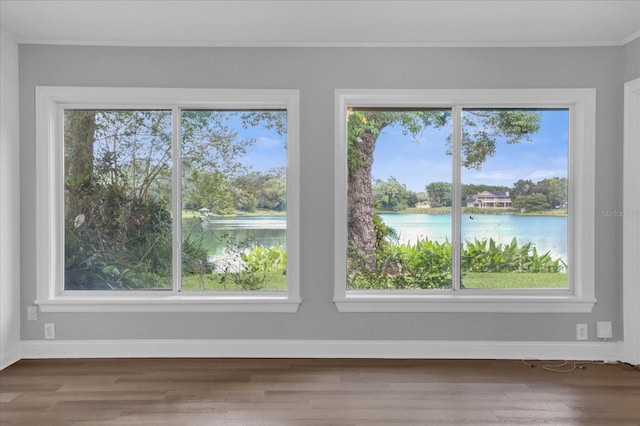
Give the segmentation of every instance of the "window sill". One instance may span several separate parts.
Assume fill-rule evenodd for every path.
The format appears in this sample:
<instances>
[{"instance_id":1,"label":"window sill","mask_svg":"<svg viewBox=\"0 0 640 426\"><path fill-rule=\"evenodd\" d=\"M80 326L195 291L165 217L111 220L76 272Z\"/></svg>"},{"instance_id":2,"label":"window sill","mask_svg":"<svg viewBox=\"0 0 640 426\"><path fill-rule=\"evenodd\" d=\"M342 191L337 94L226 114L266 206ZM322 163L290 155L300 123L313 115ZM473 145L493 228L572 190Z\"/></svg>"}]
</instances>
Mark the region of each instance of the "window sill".
<instances>
[{"instance_id":1,"label":"window sill","mask_svg":"<svg viewBox=\"0 0 640 426\"><path fill-rule=\"evenodd\" d=\"M483 295L471 294L467 295L435 294L426 295L392 294L381 294L365 295L361 293L347 293L346 297L333 299L339 312L454 312L487 313L590 313L597 301L595 298L583 298L571 295Z\"/></svg>"},{"instance_id":2,"label":"window sill","mask_svg":"<svg viewBox=\"0 0 640 426\"><path fill-rule=\"evenodd\" d=\"M253 312L296 313L302 299L294 299L284 295L217 295L213 296L193 295L145 295L127 296L103 295L62 296L45 300L37 300L33 303L39 306L42 312Z\"/></svg>"}]
</instances>

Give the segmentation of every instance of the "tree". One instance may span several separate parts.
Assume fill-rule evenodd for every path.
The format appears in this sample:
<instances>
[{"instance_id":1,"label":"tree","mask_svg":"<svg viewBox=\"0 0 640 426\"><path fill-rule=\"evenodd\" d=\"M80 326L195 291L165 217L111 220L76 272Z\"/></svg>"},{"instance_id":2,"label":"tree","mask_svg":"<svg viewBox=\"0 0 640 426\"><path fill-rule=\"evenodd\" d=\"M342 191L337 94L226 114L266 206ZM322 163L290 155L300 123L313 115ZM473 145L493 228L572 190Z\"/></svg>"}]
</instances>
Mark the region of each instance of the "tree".
<instances>
[{"instance_id":1,"label":"tree","mask_svg":"<svg viewBox=\"0 0 640 426\"><path fill-rule=\"evenodd\" d=\"M234 186L237 192L235 201L237 209L242 210L249 211L241 206L249 201L254 208L258 208L279 211L285 211L287 206L286 199L286 170L283 166L263 172L256 171L245 174L237 178L234 182Z\"/></svg>"},{"instance_id":2,"label":"tree","mask_svg":"<svg viewBox=\"0 0 640 426\"><path fill-rule=\"evenodd\" d=\"M452 198L452 192L451 183L447 182L433 182L425 186L428 196L428 201L431 207L438 207L451 206Z\"/></svg>"},{"instance_id":3,"label":"tree","mask_svg":"<svg viewBox=\"0 0 640 426\"><path fill-rule=\"evenodd\" d=\"M415 207L417 201L417 197L416 193L407 189L405 185L397 181L395 177L391 176L388 180L377 179L373 188L374 198L379 201L379 207L384 210L400 211L405 209L408 207Z\"/></svg>"},{"instance_id":4,"label":"tree","mask_svg":"<svg viewBox=\"0 0 640 426\"><path fill-rule=\"evenodd\" d=\"M550 209L550 205L545 195L540 193L535 193L528 195L519 195L517 198L513 200L512 207L524 212L538 212Z\"/></svg>"},{"instance_id":5,"label":"tree","mask_svg":"<svg viewBox=\"0 0 640 426\"><path fill-rule=\"evenodd\" d=\"M448 121L449 111L409 111L351 110L348 117L347 133L348 165L348 185L347 189L348 205L348 245L359 259L359 263L374 268L376 263L376 235L374 225L374 217L375 213L371 171L373 162L373 154L378 136L385 127L394 124L400 124L406 132L416 136L426 127L441 127Z\"/></svg>"},{"instance_id":6,"label":"tree","mask_svg":"<svg viewBox=\"0 0 640 426\"><path fill-rule=\"evenodd\" d=\"M194 193L202 193L205 188L215 191L207 193L210 205L204 205L219 213L229 213L236 209L250 212L258 208L267 208L279 210L286 210L286 175L284 169L265 173L252 171L243 163L242 159L255 143L256 139L239 139L238 122L245 128L260 127L274 130L281 136L286 135L286 112L277 110L271 111L219 111L198 110L182 112L182 152L185 181L185 192L189 205L198 204L197 197L193 198ZM207 173L216 175L219 184L213 187L196 179L208 176ZM265 192L269 192L271 201L265 202ZM229 124L230 120L235 120L235 127ZM264 188L271 184L269 191ZM214 201L217 196L220 200ZM230 206L229 199L233 200Z\"/></svg>"},{"instance_id":7,"label":"tree","mask_svg":"<svg viewBox=\"0 0 640 426\"><path fill-rule=\"evenodd\" d=\"M220 171L210 171L198 169L193 169L189 174L189 180L192 184L189 192L185 194L188 198L192 207L196 209L203 208L207 208L215 214L231 214L234 209L234 195L226 178Z\"/></svg>"},{"instance_id":8,"label":"tree","mask_svg":"<svg viewBox=\"0 0 640 426\"><path fill-rule=\"evenodd\" d=\"M169 283L171 256L171 219L165 198L170 191L170 171L168 165L171 151L170 116L166 111L80 110L66 110L65 115L65 265L66 276L65 289L89 289L128 288L146 286L163 287ZM154 280L148 279L153 274Z\"/></svg>"},{"instance_id":9,"label":"tree","mask_svg":"<svg viewBox=\"0 0 640 426\"><path fill-rule=\"evenodd\" d=\"M521 179L514 183L512 191L512 198L516 198L521 195L529 195L534 192L535 184L530 180Z\"/></svg>"},{"instance_id":10,"label":"tree","mask_svg":"<svg viewBox=\"0 0 640 426\"><path fill-rule=\"evenodd\" d=\"M547 200L551 207L558 208L567 204L568 200L568 187L567 178L553 177L554 178L545 179L537 182L536 187L537 192L544 194L546 196Z\"/></svg>"},{"instance_id":11,"label":"tree","mask_svg":"<svg viewBox=\"0 0 640 426\"><path fill-rule=\"evenodd\" d=\"M450 110L423 110L419 111L364 109L350 109L348 116L347 132L348 176L347 192L348 202L348 244L350 251L360 258L360 263L374 269L376 264L376 237L373 220L375 214L371 172L376 141L381 132L387 127L393 125L400 125L405 133L417 137L427 127L441 127L449 122ZM537 112L513 110L465 110L462 120L463 129L462 148L462 165L467 168L480 169L486 159L494 154L497 138L505 138L506 143L513 144L526 140L539 129L540 116ZM451 155L451 145L450 140L447 152Z\"/></svg>"},{"instance_id":12,"label":"tree","mask_svg":"<svg viewBox=\"0 0 640 426\"><path fill-rule=\"evenodd\" d=\"M103 288L117 282L117 286L123 286L125 276L139 275L137 281L127 278L128 287L151 286L168 285L171 275L171 168L172 162L183 160L184 201L214 208L222 212L233 211L233 192L230 183L247 169L240 160L256 140L240 138L236 127L239 121L244 127L262 125L282 133L286 127L286 111L183 111L181 115L182 129L172 129L172 112L165 110L69 110L65 111L65 269L79 271L72 284L76 288ZM206 253L193 244L183 246L183 255L206 263ZM181 132L181 159L172 157L172 132ZM98 286L79 284L87 276L89 270ZM229 124L234 117L237 123Z\"/></svg>"}]
</instances>

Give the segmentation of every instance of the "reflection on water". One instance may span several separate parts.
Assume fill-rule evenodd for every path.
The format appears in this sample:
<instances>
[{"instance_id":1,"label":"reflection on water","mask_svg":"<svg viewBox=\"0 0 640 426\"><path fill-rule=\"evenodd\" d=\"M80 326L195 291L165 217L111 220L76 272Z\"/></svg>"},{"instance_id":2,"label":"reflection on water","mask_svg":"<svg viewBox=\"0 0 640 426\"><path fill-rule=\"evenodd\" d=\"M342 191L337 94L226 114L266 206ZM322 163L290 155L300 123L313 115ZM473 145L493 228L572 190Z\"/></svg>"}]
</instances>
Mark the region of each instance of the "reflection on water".
<instances>
[{"instance_id":1,"label":"reflection on water","mask_svg":"<svg viewBox=\"0 0 640 426\"><path fill-rule=\"evenodd\" d=\"M182 224L183 240L188 236L192 239L201 240L204 246L210 254L220 254L230 247L235 250L258 245L269 247L274 246L286 246L286 216L219 217L211 216L203 219L195 218L183 218Z\"/></svg>"},{"instance_id":2,"label":"reflection on water","mask_svg":"<svg viewBox=\"0 0 640 426\"><path fill-rule=\"evenodd\" d=\"M472 216L464 215L462 219L462 240L487 239L492 237L496 242L508 244L515 235L520 245L532 241L540 254L550 251L553 257L567 258L567 217L559 216L476 215ZM238 216L236 217L209 217L202 220L198 218L183 218L183 238L202 239L205 248L213 255L224 253L226 247L241 248L257 245L286 247L286 216L262 216L248 217ZM419 238L427 238L438 241L451 240L451 220L449 215L410 214L380 214L385 223L396 230L402 243L414 243Z\"/></svg>"}]
</instances>

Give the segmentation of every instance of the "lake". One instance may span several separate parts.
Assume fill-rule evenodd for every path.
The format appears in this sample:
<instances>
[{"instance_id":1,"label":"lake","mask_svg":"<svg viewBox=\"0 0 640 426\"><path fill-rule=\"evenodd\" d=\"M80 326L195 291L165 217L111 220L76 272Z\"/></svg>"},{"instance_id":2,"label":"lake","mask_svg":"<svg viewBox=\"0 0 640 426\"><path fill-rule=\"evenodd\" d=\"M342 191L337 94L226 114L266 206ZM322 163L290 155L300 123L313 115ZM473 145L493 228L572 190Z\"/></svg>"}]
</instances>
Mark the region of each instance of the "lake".
<instances>
[{"instance_id":1,"label":"lake","mask_svg":"<svg viewBox=\"0 0 640 426\"><path fill-rule=\"evenodd\" d=\"M247 245L260 245L267 246L286 245L286 216L244 216L226 217L210 216L203 219L195 218L183 218L183 238L190 234L194 238L201 238L206 249L212 254L221 254L230 243L232 247L241 248Z\"/></svg>"},{"instance_id":2,"label":"lake","mask_svg":"<svg viewBox=\"0 0 640 426\"><path fill-rule=\"evenodd\" d=\"M509 243L515 235L520 245L532 241L540 254L550 251L553 257L560 257L567 261L567 216L476 215L463 215L462 220L462 240L493 238L496 242ZM221 254L229 242L239 247L245 244L258 244L266 246L286 245L286 216L238 216L236 217L209 217L205 219L183 219L183 236L192 234L194 238L202 238L205 246L211 254ZM426 238L442 241L446 239L451 240L451 221L449 215L415 214L380 214L386 224L397 231L401 243L414 242L419 238Z\"/></svg>"},{"instance_id":3,"label":"lake","mask_svg":"<svg viewBox=\"0 0 640 426\"><path fill-rule=\"evenodd\" d=\"M467 240L473 241L475 237L479 240L493 238L496 242L505 243L510 243L513 237L517 238L519 245L529 242L533 242L539 254L549 251L553 257L560 257L567 261L567 216L532 216L510 215L463 215L461 223L461 236L463 241ZM432 240L443 241L447 239L451 242L451 217L446 214L380 214L381 217L387 225L395 229L402 243L414 242L419 238L427 237Z\"/></svg>"}]
</instances>

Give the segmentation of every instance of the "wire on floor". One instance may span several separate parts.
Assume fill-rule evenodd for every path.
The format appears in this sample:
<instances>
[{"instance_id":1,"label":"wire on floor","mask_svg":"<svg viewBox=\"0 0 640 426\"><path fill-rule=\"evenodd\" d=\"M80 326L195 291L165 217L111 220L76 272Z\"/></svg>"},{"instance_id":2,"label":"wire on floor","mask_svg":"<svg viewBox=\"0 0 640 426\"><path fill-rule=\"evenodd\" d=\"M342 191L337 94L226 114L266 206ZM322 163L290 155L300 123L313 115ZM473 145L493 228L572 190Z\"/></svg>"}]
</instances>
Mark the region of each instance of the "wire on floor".
<instances>
[{"instance_id":1,"label":"wire on floor","mask_svg":"<svg viewBox=\"0 0 640 426\"><path fill-rule=\"evenodd\" d=\"M562 373L568 373L572 372L576 370L585 369L587 364L602 365L606 362L598 361L569 361L565 360L558 364L550 364L542 365L541 368L548 371ZM537 359L522 359L522 363L527 366L532 368L536 368L537 366L531 362L527 361L542 361Z\"/></svg>"}]
</instances>

